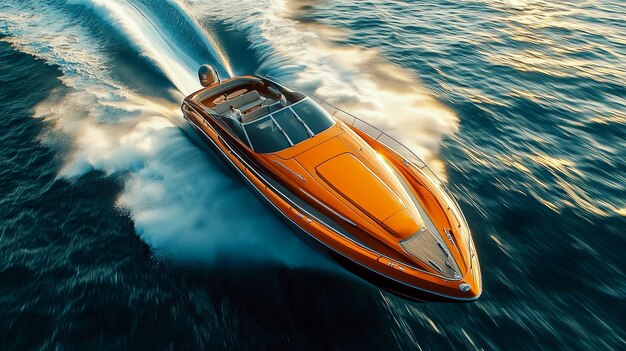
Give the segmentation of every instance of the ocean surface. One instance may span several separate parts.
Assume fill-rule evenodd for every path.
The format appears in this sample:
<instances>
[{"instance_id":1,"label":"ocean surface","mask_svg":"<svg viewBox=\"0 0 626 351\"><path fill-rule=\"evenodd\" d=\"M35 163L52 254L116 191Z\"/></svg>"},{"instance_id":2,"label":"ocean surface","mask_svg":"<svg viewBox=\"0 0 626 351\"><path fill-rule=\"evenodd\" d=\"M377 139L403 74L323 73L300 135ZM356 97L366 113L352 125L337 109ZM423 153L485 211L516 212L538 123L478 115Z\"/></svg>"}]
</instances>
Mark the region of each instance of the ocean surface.
<instances>
[{"instance_id":1,"label":"ocean surface","mask_svg":"<svg viewBox=\"0 0 626 351\"><path fill-rule=\"evenodd\" d=\"M0 350L51 349L337 349L341 350L558 349L625 350L626 344L626 12L623 1L447 0L397 1L212 0L161 1L135 0L2 0L0 8ZM271 75L309 90L374 123L405 142L448 182L471 226L483 271L484 293L479 301L467 304L411 303L385 292L352 275L303 243L191 134L179 110L182 97L199 88L194 72L203 63L213 64L224 77L252 73Z\"/></svg>"}]
</instances>

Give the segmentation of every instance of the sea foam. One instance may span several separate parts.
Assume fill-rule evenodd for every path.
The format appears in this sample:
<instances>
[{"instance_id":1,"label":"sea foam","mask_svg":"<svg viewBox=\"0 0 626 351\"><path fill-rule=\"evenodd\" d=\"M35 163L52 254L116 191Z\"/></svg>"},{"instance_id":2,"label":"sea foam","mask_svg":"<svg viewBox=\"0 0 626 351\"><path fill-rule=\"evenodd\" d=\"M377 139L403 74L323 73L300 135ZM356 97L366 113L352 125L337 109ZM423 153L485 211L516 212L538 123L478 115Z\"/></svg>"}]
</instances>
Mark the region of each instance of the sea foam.
<instances>
[{"instance_id":1,"label":"sea foam","mask_svg":"<svg viewBox=\"0 0 626 351\"><path fill-rule=\"evenodd\" d=\"M95 170L125 179L124 188L116 203L132 216L138 234L158 256L180 261L199 261L203 262L253 260L279 263L296 267L306 266L324 270L333 266L304 244L217 160L199 148L186 132L180 109L181 98L198 87L194 73L197 62L177 49L177 43L167 28L157 28L150 23L157 22L126 2L96 1L74 1L69 6L82 6L92 10L93 15L114 27L134 50L154 63L177 88L176 92L167 91L162 98L140 95L110 73L116 62L107 55L108 49L88 31L64 15L68 9L44 5L35 13L18 3L10 4L2 15L10 35L6 40L19 49L59 66L63 74L60 79L67 88L63 93L55 94L37 106L33 115L49 121L52 129L47 137L71 140L65 163L58 176L69 181ZM62 38L53 35L55 28L67 34ZM229 67L226 63L214 62L216 66ZM138 72L137 77L150 73Z\"/></svg>"}]
</instances>

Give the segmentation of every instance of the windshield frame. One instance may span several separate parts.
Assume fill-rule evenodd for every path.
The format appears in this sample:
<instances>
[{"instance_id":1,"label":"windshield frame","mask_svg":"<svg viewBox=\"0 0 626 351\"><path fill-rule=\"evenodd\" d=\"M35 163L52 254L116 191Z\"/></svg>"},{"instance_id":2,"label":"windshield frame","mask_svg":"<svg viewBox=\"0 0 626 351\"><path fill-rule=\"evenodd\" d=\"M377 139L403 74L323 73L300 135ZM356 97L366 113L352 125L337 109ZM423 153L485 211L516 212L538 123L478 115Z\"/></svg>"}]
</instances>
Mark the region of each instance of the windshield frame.
<instances>
[{"instance_id":1,"label":"windshield frame","mask_svg":"<svg viewBox=\"0 0 626 351\"><path fill-rule=\"evenodd\" d=\"M244 123L240 123L244 130L247 138L248 136L246 126L254 123L258 123L267 119L271 119L282 135L289 142L290 146L286 148L270 152L267 152L268 154L282 151L306 141L323 132L314 133L306 123L305 119L298 115L298 114L295 110L290 107L300 104L305 101L309 101L314 104L316 104L313 100L306 96L305 98L283 108L279 110L268 114L252 121ZM289 109L290 111L306 129L308 134L308 138L302 140L295 144L291 140L289 136L284 132L284 128L279 124L273 116L276 113L284 110L285 109ZM322 108L329 115L333 122L334 123L324 130L324 131L329 129L336 125L337 121L332 115ZM248 137L249 147L254 151L255 147Z\"/></svg>"}]
</instances>

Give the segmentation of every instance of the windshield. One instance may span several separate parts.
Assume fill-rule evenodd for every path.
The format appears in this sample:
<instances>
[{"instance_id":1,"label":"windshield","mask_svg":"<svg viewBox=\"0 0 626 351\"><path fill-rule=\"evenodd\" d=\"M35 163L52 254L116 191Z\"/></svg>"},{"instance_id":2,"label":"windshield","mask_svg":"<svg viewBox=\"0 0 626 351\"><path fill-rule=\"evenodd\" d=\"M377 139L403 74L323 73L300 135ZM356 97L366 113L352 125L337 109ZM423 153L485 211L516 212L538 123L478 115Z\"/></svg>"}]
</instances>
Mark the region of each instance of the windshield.
<instances>
[{"instance_id":1,"label":"windshield","mask_svg":"<svg viewBox=\"0 0 626 351\"><path fill-rule=\"evenodd\" d=\"M335 121L323 108L319 106L309 99L304 99L261 118L257 120L243 125L254 151L261 153L266 153L277 152L299 143L320 133L334 125Z\"/></svg>"},{"instance_id":2,"label":"windshield","mask_svg":"<svg viewBox=\"0 0 626 351\"><path fill-rule=\"evenodd\" d=\"M297 115L301 117L314 134L318 134L334 125L335 122L330 114L320 106L307 98L298 103L291 106Z\"/></svg>"},{"instance_id":3,"label":"windshield","mask_svg":"<svg viewBox=\"0 0 626 351\"><path fill-rule=\"evenodd\" d=\"M276 121L285 131L294 145L304 140L309 138L309 134L305 126L300 118L294 114L294 112L290 109L283 109L274 113L273 117Z\"/></svg>"},{"instance_id":4,"label":"windshield","mask_svg":"<svg viewBox=\"0 0 626 351\"><path fill-rule=\"evenodd\" d=\"M291 146L290 142L271 118L264 118L246 125L245 128L253 148L256 152L265 153L275 152Z\"/></svg>"}]
</instances>

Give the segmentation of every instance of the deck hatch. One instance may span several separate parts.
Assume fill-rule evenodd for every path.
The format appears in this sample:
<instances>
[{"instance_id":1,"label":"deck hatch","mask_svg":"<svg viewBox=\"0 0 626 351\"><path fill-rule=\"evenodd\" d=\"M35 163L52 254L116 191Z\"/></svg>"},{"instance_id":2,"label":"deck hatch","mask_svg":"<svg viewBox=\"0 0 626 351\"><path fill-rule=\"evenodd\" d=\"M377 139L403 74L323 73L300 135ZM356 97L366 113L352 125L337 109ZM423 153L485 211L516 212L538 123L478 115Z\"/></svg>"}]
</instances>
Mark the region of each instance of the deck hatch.
<instances>
[{"instance_id":1,"label":"deck hatch","mask_svg":"<svg viewBox=\"0 0 626 351\"><path fill-rule=\"evenodd\" d=\"M331 187L342 196L361 210L381 223L394 214L405 208L399 197L369 169L350 153L343 153L324 162L316 167L316 173Z\"/></svg>"},{"instance_id":2,"label":"deck hatch","mask_svg":"<svg viewBox=\"0 0 626 351\"><path fill-rule=\"evenodd\" d=\"M447 278L456 279L460 278L459 268L446 247L438 239L428 228L423 228L412 236L404 240L400 241L400 245L408 254L433 267Z\"/></svg>"}]
</instances>

